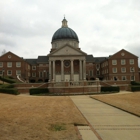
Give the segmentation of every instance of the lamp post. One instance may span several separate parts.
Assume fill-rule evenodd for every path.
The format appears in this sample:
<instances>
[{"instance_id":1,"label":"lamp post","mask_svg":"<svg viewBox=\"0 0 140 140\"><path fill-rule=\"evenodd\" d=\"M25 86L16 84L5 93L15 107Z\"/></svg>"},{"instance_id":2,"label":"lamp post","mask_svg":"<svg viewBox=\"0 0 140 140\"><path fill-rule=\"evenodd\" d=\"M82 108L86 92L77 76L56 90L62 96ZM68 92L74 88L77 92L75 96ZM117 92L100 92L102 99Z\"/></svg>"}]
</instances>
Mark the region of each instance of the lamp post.
<instances>
[{"instance_id":1,"label":"lamp post","mask_svg":"<svg viewBox=\"0 0 140 140\"><path fill-rule=\"evenodd\" d=\"M45 76L46 70L44 70L44 83L45 81Z\"/></svg>"}]
</instances>

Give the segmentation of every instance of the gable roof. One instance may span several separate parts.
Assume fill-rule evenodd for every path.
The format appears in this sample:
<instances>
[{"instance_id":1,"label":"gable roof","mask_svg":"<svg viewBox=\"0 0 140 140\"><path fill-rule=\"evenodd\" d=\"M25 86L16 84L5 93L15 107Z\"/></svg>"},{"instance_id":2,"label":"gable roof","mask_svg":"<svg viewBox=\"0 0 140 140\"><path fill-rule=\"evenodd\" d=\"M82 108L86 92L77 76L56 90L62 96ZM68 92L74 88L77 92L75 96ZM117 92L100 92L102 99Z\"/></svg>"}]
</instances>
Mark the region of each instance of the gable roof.
<instances>
[{"instance_id":1,"label":"gable roof","mask_svg":"<svg viewBox=\"0 0 140 140\"><path fill-rule=\"evenodd\" d=\"M4 54L0 56L0 58L1 58L6 55L9 54L13 55L17 57L22 60L24 60L23 57L19 57L19 56L9 51Z\"/></svg>"},{"instance_id":2,"label":"gable roof","mask_svg":"<svg viewBox=\"0 0 140 140\"><path fill-rule=\"evenodd\" d=\"M109 59L113 57L115 55L121 52L122 51L126 52L132 55L133 55L133 56L138 58L139 57L135 55L130 52L126 51L128 50L122 49L121 50L110 56Z\"/></svg>"},{"instance_id":3,"label":"gable roof","mask_svg":"<svg viewBox=\"0 0 140 140\"><path fill-rule=\"evenodd\" d=\"M102 62L106 59L108 59L108 57L94 57L94 62L97 63L101 63Z\"/></svg>"}]
</instances>

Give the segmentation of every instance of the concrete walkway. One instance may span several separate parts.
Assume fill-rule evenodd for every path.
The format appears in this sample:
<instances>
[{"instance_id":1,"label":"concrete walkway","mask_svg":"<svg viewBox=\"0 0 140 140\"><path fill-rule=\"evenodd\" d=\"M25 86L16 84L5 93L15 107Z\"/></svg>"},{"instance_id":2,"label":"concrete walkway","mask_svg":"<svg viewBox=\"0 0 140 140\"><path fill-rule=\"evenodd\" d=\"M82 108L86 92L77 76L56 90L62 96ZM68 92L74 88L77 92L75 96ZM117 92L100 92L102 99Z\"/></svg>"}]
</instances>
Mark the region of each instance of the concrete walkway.
<instances>
[{"instance_id":1,"label":"concrete walkway","mask_svg":"<svg viewBox=\"0 0 140 140\"><path fill-rule=\"evenodd\" d=\"M89 123L89 127L87 126L79 126L78 128L83 140L140 140L140 118L130 114L118 109L111 106L105 104L99 101L93 99L88 96L71 96L72 101L74 102L77 107L81 112L85 118L86 118Z\"/></svg>"}]
</instances>

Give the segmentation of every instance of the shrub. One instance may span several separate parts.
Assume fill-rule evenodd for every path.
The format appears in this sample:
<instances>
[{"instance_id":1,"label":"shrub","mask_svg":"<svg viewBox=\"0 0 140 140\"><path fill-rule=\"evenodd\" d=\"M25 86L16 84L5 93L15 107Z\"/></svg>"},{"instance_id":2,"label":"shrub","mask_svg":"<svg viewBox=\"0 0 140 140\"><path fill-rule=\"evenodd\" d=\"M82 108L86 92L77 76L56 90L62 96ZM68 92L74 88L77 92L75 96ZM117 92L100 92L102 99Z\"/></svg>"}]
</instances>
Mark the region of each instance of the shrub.
<instances>
[{"instance_id":1,"label":"shrub","mask_svg":"<svg viewBox=\"0 0 140 140\"><path fill-rule=\"evenodd\" d=\"M8 83L15 83L15 81L13 80L1 77L0 76L0 80L1 80Z\"/></svg>"},{"instance_id":2,"label":"shrub","mask_svg":"<svg viewBox=\"0 0 140 140\"><path fill-rule=\"evenodd\" d=\"M140 91L140 86L131 86L131 91Z\"/></svg>"},{"instance_id":3,"label":"shrub","mask_svg":"<svg viewBox=\"0 0 140 140\"><path fill-rule=\"evenodd\" d=\"M120 88L116 86L109 86L107 87L101 87L101 92L119 92L120 90Z\"/></svg>"},{"instance_id":4,"label":"shrub","mask_svg":"<svg viewBox=\"0 0 140 140\"><path fill-rule=\"evenodd\" d=\"M29 90L30 94L31 95L39 94L46 93L44 94L49 93L49 89L47 88L32 88Z\"/></svg>"},{"instance_id":5,"label":"shrub","mask_svg":"<svg viewBox=\"0 0 140 140\"><path fill-rule=\"evenodd\" d=\"M139 85L140 87L140 82L131 81L131 85Z\"/></svg>"},{"instance_id":6,"label":"shrub","mask_svg":"<svg viewBox=\"0 0 140 140\"><path fill-rule=\"evenodd\" d=\"M5 84L0 86L2 87L0 88L14 88L14 85L10 84Z\"/></svg>"},{"instance_id":7,"label":"shrub","mask_svg":"<svg viewBox=\"0 0 140 140\"><path fill-rule=\"evenodd\" d=\"M16 79L11 76L8 76L9 79Z\"/></svg>"},{"instance_id":8,"label":"shrub","mask_svg":"<svg viewBox=\"0 0 140 140\"><path fill-rule=\"evenodd\" d=\"M0 88L0 92L5 93L16 95L20 94L17 89L13 88Z\"/></svg>"}]
</instances>

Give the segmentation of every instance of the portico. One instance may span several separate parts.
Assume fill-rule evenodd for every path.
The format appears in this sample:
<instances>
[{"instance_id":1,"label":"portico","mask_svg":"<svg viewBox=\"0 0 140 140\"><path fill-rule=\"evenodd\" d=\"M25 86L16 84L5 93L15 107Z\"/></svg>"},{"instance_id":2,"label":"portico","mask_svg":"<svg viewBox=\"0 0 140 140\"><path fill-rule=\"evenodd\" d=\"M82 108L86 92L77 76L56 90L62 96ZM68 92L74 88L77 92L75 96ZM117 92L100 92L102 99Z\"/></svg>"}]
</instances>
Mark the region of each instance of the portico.
<instances>
[{"instance_id":1,"label":"portico","mask_svg":"<svg viewBox=\"0 0 140 140\"><path fill-rule=\"evenodd\" d=\"M52 57L49 61L49 80L51 81L53 80L57 82L64 81L78 81L85 80L86 76L86 75L85 59L83 57L83 59L80 57L74 58L76 59L70 58L66 58L68 57L64 58L58 59L54 57L54 58Z\"/></svg>"}]
</instances>

